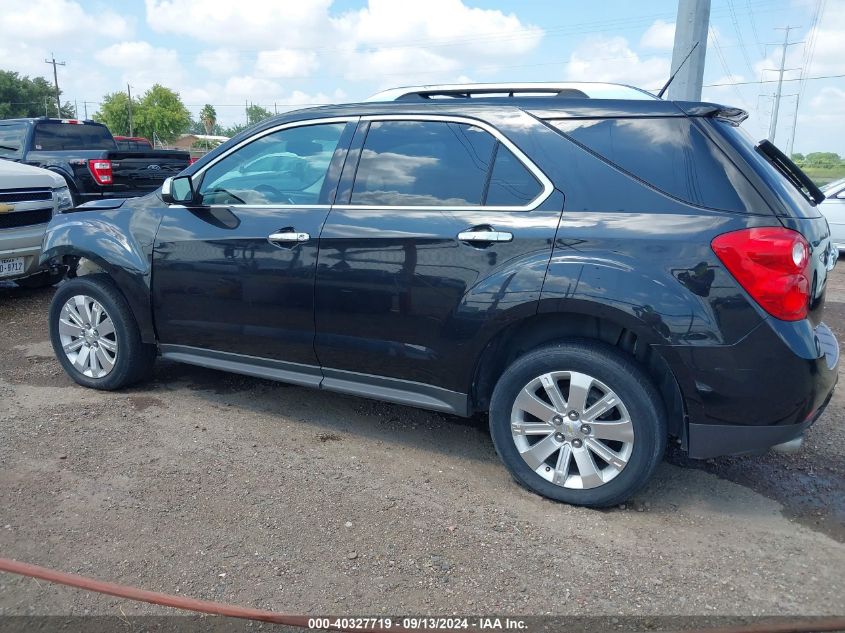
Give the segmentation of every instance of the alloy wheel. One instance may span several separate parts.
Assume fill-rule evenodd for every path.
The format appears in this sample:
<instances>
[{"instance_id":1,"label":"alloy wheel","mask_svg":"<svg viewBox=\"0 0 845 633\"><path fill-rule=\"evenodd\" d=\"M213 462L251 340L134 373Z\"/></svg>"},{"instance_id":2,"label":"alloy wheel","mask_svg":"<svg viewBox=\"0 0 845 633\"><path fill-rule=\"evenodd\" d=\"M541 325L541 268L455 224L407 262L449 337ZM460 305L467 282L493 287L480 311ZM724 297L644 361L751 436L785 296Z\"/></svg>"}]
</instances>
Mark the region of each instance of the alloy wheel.
<instances>
[{"instance_id":1,"label":"alloy wheel","mask_svg":"<svg viewBox=\"0 0 845 633\"><path fill-rule=\"evenodd\" d=\"M58 332L64 353L77 371L90 378L102 378L111 372L117 359L118 346L114 323L100 302L87 295L75 295L68 299L60 311Z\"/></svg>"},{"instance_id":2,"label":"alloy wheel","mask_svg":"<svg viewBox=\"0 0 845 633\"><path fill-rule=\"evenodd\" d=\"M585 373L570 371L558 371L544 374L533 379L520 391L513 405L511 415L511 431L514 443L526 464L536 473L548 481L565 488L580 489L594 488L606 484L622 472L631 457L634 444L634 428L627 409L619 396L604 383Z\"/></svg>"}]
</instances>

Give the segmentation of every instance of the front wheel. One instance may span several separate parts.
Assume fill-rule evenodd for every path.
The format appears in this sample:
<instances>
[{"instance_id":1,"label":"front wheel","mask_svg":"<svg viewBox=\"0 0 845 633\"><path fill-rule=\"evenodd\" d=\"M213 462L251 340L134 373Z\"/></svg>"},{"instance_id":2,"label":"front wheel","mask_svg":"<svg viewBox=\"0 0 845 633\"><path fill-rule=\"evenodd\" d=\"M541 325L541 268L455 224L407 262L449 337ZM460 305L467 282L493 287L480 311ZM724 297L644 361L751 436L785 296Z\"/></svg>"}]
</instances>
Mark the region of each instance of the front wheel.
<instances>
[{"instance_id":1,"label":"front wheel","mask_svg":"<svg viewBox=\"0 0 845 633\"><path fill-rule=\"evenodd\" d=\"M49 313L49 328L52 345L57 358L70 377L80 385L103 390L112 390L122 388L147 377L151 372L156 353L156 347L142 343L138 326L124 297L105 275L92 275L72 279L58 288L52 300Z\"/></svg>"},{"instance_id":2,"label":"front wheel","mask_svg":"<svg viewBox=\"0 0 845 633\"><path fill-rule=\"evenodd\" d=\"M517 481L538 494L567 503L592 507L605 507L623 502L645 485L664 454L666 443L666 425L664 408L655 387L636 362L611 346L594 341L568 341L540 348L518 359L502 375L493 393L490 411L490 430L496 449L506 466Z\"/></svg>"}]
</instances>

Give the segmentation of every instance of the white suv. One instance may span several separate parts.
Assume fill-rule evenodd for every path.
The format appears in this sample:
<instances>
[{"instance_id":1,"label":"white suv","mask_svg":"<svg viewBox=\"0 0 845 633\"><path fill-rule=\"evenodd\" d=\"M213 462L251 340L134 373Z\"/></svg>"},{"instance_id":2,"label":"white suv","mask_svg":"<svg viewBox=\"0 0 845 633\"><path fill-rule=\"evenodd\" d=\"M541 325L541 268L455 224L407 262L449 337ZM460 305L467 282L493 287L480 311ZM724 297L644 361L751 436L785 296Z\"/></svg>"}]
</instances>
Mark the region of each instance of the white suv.
<instances>
[{"instance_id":1,"label":"white suv","mask_svg":"<svg viewBox=\"0 0 845 633\"><path fill-rule=\"evenodd\" d=\"M0 281L15 280L18 285L29 287L48 285L58 281L57 276L49 271L39 269L38 261L46 226L55 213L61 212L72 207L72 199L65 180L52 171L0 159Z\"/></svg>"}]
</instances>

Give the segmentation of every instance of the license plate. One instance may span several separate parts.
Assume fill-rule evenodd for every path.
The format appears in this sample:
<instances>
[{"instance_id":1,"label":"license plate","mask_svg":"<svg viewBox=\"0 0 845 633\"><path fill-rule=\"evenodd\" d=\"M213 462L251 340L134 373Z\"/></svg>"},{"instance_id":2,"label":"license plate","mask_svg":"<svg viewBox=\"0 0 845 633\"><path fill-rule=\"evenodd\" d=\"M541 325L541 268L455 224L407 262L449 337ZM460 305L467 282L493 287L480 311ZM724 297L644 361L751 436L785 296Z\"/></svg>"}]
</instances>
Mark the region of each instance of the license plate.
<instances>
[{"instance_id":1,"label":"license plate","mask_svg":"<svg viewBox=\"0 0 845 633\"><path fill-rule=\"evenodd\" d=\"M22 257L18 257L14 258L10 258L0 259L0 277L10 276L19 274L24 271L25 263L25 259Z\"/></svg>"}]
</instances>

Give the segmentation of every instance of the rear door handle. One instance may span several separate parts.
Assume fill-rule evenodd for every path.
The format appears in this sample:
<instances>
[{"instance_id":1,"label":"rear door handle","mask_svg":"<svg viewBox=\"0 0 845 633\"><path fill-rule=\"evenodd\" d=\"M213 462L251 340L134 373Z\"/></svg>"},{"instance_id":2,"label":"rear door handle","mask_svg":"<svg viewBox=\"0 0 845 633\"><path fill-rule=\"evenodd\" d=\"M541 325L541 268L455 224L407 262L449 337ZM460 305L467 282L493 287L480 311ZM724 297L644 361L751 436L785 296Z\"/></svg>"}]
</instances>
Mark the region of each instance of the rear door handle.
<instances>
[{"instance_id":1,"label":"rear door handle","mask_svg":"<svg viewBox=\"0 0 845 633\"><path fill-rule=\"evenodd\" d=\"M513 234L509 232L490 229L488 230L470 230L459 233L457 239L464 242L509 242L513 240Z\"/></svg>"},{"instance_id":2,"label":"rear door handle","mask_svg":"<svg viewBox=\"0 0 845 633\"><path fill-rule=\"evenodd\" d=\"M281 232L276 232L269 235L268 238L271 242L292 243L305 242L309 240L310 236L308 233L292 231L283 231Z\"/></svg>"}]
</instances>

